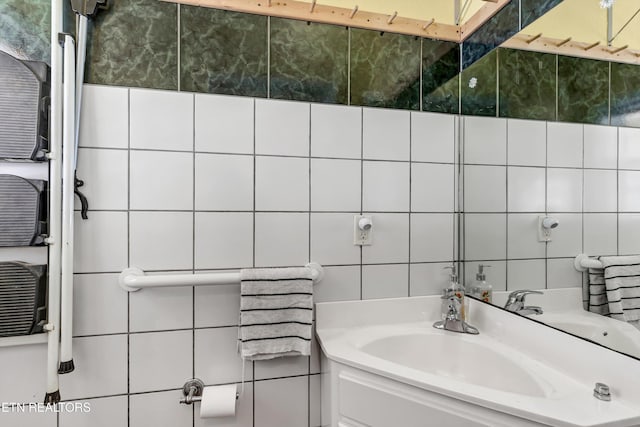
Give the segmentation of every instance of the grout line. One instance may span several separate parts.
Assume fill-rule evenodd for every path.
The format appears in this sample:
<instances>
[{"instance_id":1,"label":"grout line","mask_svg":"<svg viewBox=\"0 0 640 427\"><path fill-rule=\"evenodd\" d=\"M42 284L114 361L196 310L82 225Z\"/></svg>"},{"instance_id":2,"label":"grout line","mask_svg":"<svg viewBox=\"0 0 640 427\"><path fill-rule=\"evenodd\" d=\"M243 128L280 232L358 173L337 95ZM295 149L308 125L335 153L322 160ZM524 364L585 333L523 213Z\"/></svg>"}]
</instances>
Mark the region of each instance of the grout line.
<instances>
[{"instance_id":1,"label":"grout line","mask_svg":"<svg viewBox=\"0 0 640 427\"><path fill-rule=\"evenodd\" d=\"M192 218L192 273L195 274L196 268L195 262L196 258L196 155L195 151L196 145L196 97L192 96L192 148L193 152L192 157L192 211L193 209ZM196 378L195 368L196 364L195 358L196 352L196 332L195 328L196 322L196 286L191 286L192 300L192 361L192 378ZM195 405L191 405L192 419L192 427L195 427Z\"/></svg>"},{"instance_id":2,"label":"grout line","mask_svg":"<svg viewBox=\"0 0 640 427\"><path fill-rule=\"evenodd\" d=\"M177 15L176 17L177 21L177 89L179 93L181 90L181 4L177 3Z\"/></svg>"},{"instance_id":3,"label":"grout line","mask_svg":"<svg viewBox=\"0 0 640 427\"><path fill-rule=\"evenodd\" d=\"M410 264L411 258L411 249L412 235L411 231L412 213L412 167L413 163L411 162L412 158L412 149L413 139L412 124L413 114L409 113L409 118L409 184L409 196L408 231L408 261ZM407 296L411 296L411 269L409 264L408 269L407 282ZM422 104L422 101L419 102ZM422 47L422 41L421 44Z\"/></svg>"},{"instance_id":4,"label":"grout line","mask_svg":"<svg viewBox=\"0 0 640 427\"><path fill-rule=\"evenodd\" d=\"M361 138L360 167L361 171L360 176L360 215L364 215L364 108L360 108L360 126ZM364 246L360 246L359 250L360 256L360 300L364 299L363 298L364 274L363 262L364 264Z\"/></svg>"},{"instance_id":5,"label":"grout line","mask_svg":"<svg viewBox=\"0 0 640 427\"><path fill-rule=\"evenodd\" d=\"M130 212L131 204L131 124L131 98L130 89L127 89L127 160L128 164L127 171L127 252L127 259L128 267L131 266L131 216ZM130 341L131 321L130 317L131 307L131 296L129 292L127 292L127 426L130 427L130 415L131 411L130 390L131 392L130 383L131 383L130 376L131 375L130 368L131 358L130 351Z\"/></svg>"}]
</instances>

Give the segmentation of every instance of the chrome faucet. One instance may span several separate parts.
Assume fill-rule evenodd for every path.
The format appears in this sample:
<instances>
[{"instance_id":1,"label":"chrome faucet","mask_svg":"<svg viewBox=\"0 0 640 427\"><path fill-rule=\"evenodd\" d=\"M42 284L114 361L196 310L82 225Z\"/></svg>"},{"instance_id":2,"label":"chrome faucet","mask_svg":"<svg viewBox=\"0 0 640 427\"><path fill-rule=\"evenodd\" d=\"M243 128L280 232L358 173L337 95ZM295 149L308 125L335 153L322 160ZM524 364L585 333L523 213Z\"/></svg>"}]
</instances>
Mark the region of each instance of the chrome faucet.
<instances>
[{"instance_id":1,"label":"chrome faucet","mask_svg":"<svg viewBox=\"0 0 640 427\"><path fill-rule=\"evenodd\" d=\"M537 306L525 306L525 299L526 295L533 294L538 294L542 295L544 293L539 291L523 290L518 290L510 293L507 301L504 308L508 311L514 312L518 314L525 315L535 314L538 315L542 314L543 312L542 308Z\"/></svg>"},{"instance_id":2,"label":"chrome faucet","mask_svg":"<svg viewBox=\"0 0 640 427\"><path fill-rule=\"evenodd\" d=\"M479 334L478 329L466 323L461 317L461 304L458 298L454 295L443 296L442 299L448 299L448 308L445 315L445 319L434 323L433 327L437 329L442 329L454 332L473 334Z\"/></svg>"}]
</instances>

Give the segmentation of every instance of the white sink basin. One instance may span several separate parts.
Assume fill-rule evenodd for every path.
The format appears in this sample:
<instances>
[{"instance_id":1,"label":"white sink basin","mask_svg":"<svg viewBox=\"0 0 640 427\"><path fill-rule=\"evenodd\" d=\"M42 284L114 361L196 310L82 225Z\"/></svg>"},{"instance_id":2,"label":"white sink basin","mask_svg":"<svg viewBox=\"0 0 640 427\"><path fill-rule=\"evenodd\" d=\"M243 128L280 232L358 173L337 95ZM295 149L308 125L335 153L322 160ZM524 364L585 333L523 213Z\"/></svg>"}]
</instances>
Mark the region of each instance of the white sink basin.
<instances>
[{"instance_id":1,"label":"white sink basin","mask_svg":"<svg viewBox=\"0 0 640 427\"><path fill-rule=\"evenodd\" d=\"M582 310L573 310L575 311L553 312L546 312L539 316L534 317L534 319L554 327L570 333L590 340L602 345L627 354L640 358L640 331L630 324L593 313Z\"/></svg>"},{"instance_id":2,"label":"white sink basin","mask_svg":"<svg viewBox=\"0 0 640 427\"><path fill-rule=\"evenodd\" d=\"M640 361L633 359L519 316L476 301L471 301L470 324L480 330L479 336L434 329L432 325L440 316L440 298L436 296L316 304L316 331L328 366L343 366L393 381L405 387L412 387L492 411L527 420L532 423L500 424L492 422L485 425L618 426L640 426ZM602 382L611 386L612 402L603 402L592 396L595 382ZM354 373L340 374L342 368L337 368L337 383Z\"/></svg>"},{"instance_id":3,"label":"white sink basin","mask_svg":"<svg viewBox=\"0 0 640 427\"><path fill-rule=\"evenodd\" d=\"M459 381L506 392L542 397L549 396L551 389L543 388L534 376L511 358L501 353L513 353L502 346L490 347L478 336L456 334L431 328L430 329L376 339L362 346L361 350L365 353L410 368ZM499 365L499 374L483 367Z\"/></svg>"}]
</instances>

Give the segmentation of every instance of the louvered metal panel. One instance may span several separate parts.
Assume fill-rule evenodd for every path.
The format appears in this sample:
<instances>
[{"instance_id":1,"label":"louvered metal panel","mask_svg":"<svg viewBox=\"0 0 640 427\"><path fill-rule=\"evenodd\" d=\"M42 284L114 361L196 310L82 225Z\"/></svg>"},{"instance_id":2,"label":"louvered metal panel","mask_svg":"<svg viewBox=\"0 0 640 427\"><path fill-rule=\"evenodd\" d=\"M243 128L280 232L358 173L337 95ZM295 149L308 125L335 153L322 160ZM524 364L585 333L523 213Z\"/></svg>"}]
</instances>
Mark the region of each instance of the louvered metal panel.
<instances>
[{"instance_id":1,"label":"louvered metal panel","mask_svg":"<svg viewBox=\"0 0 640 427\"><path fill-rule=\"evenodd\" d=\"M21 246L28 246L42 243L42 234L47 230L43 230L46 218L46 195L44 191L45 185L43 181L25 179L16 175L0 175L0 247Z\"/></svg>"},{"instance_id":2,"label":"louvered metal panel","mask_svg":"<svg viewBox=\"0 0 640 427\"><path fill-rule=\"evenodd\" d=\"M0 158L11 159L44 160L44 151L47 147L48 134L49 67L43 62L21 61L4 52L0 51Z\"/></svg>"},{"instance_id":3,"label":"louvered metal panel","mask_svg":"<svg viewBox=\"0 0 640 427\"><path fill-rule=\"evenodd\" d=\"M42 331L42 327L46 321L46 266L40 265L33 265L20 262L0 262L0 337L17 336L34 334Z\"/></svg>"}]
</instances>

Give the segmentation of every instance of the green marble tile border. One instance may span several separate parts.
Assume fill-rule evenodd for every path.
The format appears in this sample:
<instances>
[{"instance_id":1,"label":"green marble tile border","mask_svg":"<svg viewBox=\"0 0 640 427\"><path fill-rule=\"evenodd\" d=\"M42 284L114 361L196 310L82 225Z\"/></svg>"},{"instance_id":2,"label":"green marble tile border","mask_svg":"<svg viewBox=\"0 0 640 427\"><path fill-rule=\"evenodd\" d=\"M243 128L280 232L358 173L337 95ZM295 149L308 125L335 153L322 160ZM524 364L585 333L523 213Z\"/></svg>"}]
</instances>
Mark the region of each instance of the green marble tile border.
<instances>
[{"instance_id":1,"label":"green marble tile border","mask_svg":"<svg viewBox=\"0 0 640 427\"><path fill-rule=\"evenodd\" d=\"M272 98L281 99L344 104L348 103L348 77L349 33L346 27L313 23L272 17L270 21L270 94Z\"/></svg>"},{"instance_id":2,"label":"green marble tile border","mask_svg":"<svg viewBox=\"0 0 640 427\"><path fill-rule=\"evenodd\" d=\"M358 29L351 29L350 79L351 95L351 104L356 105L413 110L420 110L420 40L412 36Z\"/></svg>"},{"instance_id":3,"label":"green marble tile border","mask_svg":"<svg viewBox=\"0 0 640 427\"><path fill-rule=\"evenodd\" d=\"M556 55L534 52L500 48L499 53L499 117L547 120L556 120Z\"/></svg>"},{"instance_id":4,"label":"green marble tile border","mask_svg":"<svg viewBox=\"0 0 640 427\"><path fill-rule=\"evenodd\" d=\"M180 12L181 24L181 90L197 92L226 94L259 97L266 97L268 76L267 67L267 39L267 17L215 9L187 6L181 6Z\"/></svg>"},{"instance_id":5,"label":"green marble tile border","mask_svg":"<svg viewBox=\"0 0 640 427\"><path fill-rule=\"evenodd\" d=\"M473 64L462 72L460 77L461 85L461 113L465 115L488 116L496 116L497 112L497 72L498 50L493 50L487 55Z\"/></svg>"},{"instance_id":6,"label":"green marble tile border","mask_svg":"<svg viewBox=\"0 0 640 427\"><path fill-rule=\"evenodd\" d=\"M99 12L89 29L86 75L84 80L91 83L178 90L177 25L177 5L153 0L109 0L109 10Z\"/></svg>"},{"instance_id":7,"label":"green marble tile border","mask_svg":"<svg viewBox=\"0 0 640 427\"><path fill-rule=\"evenodd\" d=\"M610 63L596 60L558 56L558 121L599 124L609 124L609 67Z\"/></svg>"},{"instance_id":8,"label":"green marble tile border","mask_svg":"<svg viewBox=\"0 0 640 427\"><path fill-rule=\"evenodd\" d=\"M422 111L429 111L455 114L459 112L460 85L458 76L460 68L460 47L458 43L426 39L422 39Z\"/></svg>"},{"instance_id":9,"label":"green marble tile border","mask_svg":"<svg viewBox=\"0 0 640 427\"><path fill-rule=\"evenodd\" d=\"M611 101L610 114L610 124L618 126L640 127L640 66L629 64L612 63L611 68L610 103Z\"/></svg>"}]
</instances>

